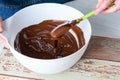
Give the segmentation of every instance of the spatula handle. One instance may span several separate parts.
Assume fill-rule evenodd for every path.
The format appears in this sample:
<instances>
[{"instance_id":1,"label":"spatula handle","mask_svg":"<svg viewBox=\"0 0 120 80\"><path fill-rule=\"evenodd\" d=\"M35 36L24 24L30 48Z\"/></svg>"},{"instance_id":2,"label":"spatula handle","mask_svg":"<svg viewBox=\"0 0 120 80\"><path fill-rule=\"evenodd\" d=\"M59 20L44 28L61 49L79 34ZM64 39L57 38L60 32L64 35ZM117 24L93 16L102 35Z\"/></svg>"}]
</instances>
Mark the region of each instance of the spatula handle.
<instances>
[{"instance_id":1,"label":"spatula handle","mask_svg":"<svg viewBox=\"0 0 120 80\"><path fill-rule=\"evenodd\" d=\"M96 10L93 10L91 11L80 18L76 19L76 23L78 23L83 20L88 18L94 15L95 11ZM108 6L110 7L116 4L113 2Z\"/></svg>"}]
</instances>

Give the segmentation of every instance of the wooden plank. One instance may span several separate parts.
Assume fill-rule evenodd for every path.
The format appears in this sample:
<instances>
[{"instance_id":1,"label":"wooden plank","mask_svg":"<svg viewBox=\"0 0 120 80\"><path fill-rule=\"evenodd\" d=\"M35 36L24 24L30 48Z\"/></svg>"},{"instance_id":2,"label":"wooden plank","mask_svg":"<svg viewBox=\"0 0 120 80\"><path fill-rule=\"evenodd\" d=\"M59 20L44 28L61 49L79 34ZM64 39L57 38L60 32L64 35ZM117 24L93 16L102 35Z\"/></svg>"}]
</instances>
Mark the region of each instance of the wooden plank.
<instances>
[{"instance_id":1,"label":"wooden plank","mask_svg":"<svg viewBox=\"0 0 120 80\"><path fill-rule=\"evenodd\" d=\"M120 39L111 38L103 37L93 36L90 41L90 43L83 57L88 58L96 59L107 60L112 61L116 61L120 62Z\"/></svg>"},{"instance_id":2,"label":"wooden plank","mask_svg":"<svg viewBox=\"0 0 120 80\"><path fill-rule=\"evenodd\" d=\"M81 60L76 63L78 64L76 64L71 68L63 72L56 74L51 75L47 75L39 74L31 71L27 72L29 71L26 72L24 67L22 66L18 67L17 65L13 65L13 67L7 67L6 71L0 67L0 71L1 71L0 73L5 74L3 75L0 74L1 79L0 77L0 79L5 80L89 80L87 79L92 80L119 80L120 78L120 63L116 62L106 61L103 60L89 59L82 58ZM13 64L19 64L14 62L16 62L17 61L11 60L10 59L10 63ZM7 61L3 62L4 65L6 65ZM13 68L15 69L10 69Z\"/></svg>"},{"instance_id":3,"label":"wooden plank","mask_svg":"<svg viewBox=\"0 0 120 80\"><path fill-rule=\"evenodd\" d=\"M39 79L26 77L17 76L5 74L0 74L0 80L42 80L44 79Z\"/></svg>"},{"instance_id":4,"label":"wooden plank","mask_svg":"<svg viewBox=\"0 0 120 80\"><path fill-rule=\"evenodd\" d=\"M86 52L82 59L76 63L73 67L63 72L57 74L49 75L45 75L36 73L29 70L20 64L12 54L9 49L4 49L1 55L0 56L0 80L89 80L119 80L120 78L120 62L113 62L115 61L119 61L120 54L119 56L120 50L120 44L119 39L115 39L103 37L94 36L93 38L92 36L90 43ZM109 57L107 56L112 55ZM97 60L100 59L102 60Z\"/></svg>"}]
</instances>

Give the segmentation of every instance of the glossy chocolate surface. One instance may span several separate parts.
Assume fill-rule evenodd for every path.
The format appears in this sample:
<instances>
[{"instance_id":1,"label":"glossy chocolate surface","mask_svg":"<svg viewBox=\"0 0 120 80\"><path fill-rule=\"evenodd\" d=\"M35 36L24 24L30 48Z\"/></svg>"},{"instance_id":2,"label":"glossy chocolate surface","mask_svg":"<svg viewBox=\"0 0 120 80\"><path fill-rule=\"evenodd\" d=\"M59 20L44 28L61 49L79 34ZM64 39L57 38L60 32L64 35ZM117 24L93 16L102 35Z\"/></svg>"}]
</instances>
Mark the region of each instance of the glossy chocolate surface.
<instances>
[{"instance_id":1,"label":"glossy chocolate surface","mask_svg":"<svg viewBox=\"0 0 120 80\"><path fill-rule=\"evenodd\" d=\"M50 33L52 29L56 27L56 26L61 24L65 21L53 20L46 20L42 22L41 23L29 26L23 29L18 33L14 42L14 48L19 52L24 55L35 58L42 59L53 59L67 56L74 53L75 52L81 48L85 43L85 41L82 30L76 26L72 27L73 32L74 31L78 38L79 43L78 45L75 38L70 32L66 32L63 36L59 38L55 38L51 37ZM79 48L78 46L79 44Z\"/></svg>"}]
</instances>

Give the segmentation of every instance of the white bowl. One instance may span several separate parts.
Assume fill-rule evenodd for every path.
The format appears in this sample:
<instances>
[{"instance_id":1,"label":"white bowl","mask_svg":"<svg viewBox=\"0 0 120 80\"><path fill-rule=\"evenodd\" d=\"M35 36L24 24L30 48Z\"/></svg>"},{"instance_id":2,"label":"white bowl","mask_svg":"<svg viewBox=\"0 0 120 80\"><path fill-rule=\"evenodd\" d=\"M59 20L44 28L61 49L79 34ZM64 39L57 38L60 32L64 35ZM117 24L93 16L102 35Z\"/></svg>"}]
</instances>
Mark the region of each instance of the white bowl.
<instances>
[{"instance_id":1,"label":"white bowl","mask_svg":"<svg viewBox=\"0 0 120 80\"><path fill-rule=\"evenodd\" d=\"M7 39L8 40L8 44L10 48L11 51L18 61L24 66L32 71L43 74L53 74L58 73L70 68L71 67L80 59L87 47L90 39L91 37L91 26L88 20L87 19L83 21L79 24L78 25L82 30L84 34L85 40L85 44L81 49L74 53L68 56L62 58L54 59L45 60L43 59L37 59L33 58L23 55L15 50L14 47L14 41L17 34L21 29L30 25L39 23L44 20L50 19L59 20L72 20L80 17L84 15L79 11L71 7L65 5L53 3L41 3L43 4L38 4L27 7L21 10L16 13L11 17L3 22L3 24L5 28L5 30L3 34Z\"/></svg>"}]
</instances>

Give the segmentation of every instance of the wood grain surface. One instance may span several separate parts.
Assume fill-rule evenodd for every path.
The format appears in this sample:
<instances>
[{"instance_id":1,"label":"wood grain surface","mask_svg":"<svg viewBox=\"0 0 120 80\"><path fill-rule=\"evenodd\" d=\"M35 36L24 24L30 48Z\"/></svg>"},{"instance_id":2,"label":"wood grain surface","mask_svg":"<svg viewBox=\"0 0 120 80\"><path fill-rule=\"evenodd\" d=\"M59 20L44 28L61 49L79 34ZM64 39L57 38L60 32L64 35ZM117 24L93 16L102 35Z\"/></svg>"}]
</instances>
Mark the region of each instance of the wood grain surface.
<instances>
[{"instance_id":1,"label":"wood grain surface","mask_svg":"<svg viewBox=\"0 0 120 80\"><path fill-rule=\"evenodd\" d=\"M111 38L103 37L93 36L90 41L88 48L86 51L86 52L83 57L87 58L98 59L103 60L116 61L120 62L120 39L115 38Z\"/></svg>"},{"instance_id":2,"label":"wood grain surface","mask_svg":"<svg viewBox=\"0 0 120 80\"><path fill-rule=\"evenodd\" d=\"M72 67L69 69L63 72L57 74L49 75L45 75L33 72L29 70L20 64L12 54L9 49L5 49L3 50L1 55L0 56L0 80L89 80L119 80L120 78L120 59L120 39L111 38L103 37L93 36L91 39L90 43L85 53L81 59Z\"/></svg>"}]
</instances>

